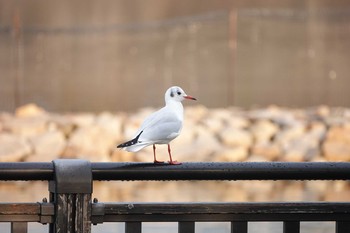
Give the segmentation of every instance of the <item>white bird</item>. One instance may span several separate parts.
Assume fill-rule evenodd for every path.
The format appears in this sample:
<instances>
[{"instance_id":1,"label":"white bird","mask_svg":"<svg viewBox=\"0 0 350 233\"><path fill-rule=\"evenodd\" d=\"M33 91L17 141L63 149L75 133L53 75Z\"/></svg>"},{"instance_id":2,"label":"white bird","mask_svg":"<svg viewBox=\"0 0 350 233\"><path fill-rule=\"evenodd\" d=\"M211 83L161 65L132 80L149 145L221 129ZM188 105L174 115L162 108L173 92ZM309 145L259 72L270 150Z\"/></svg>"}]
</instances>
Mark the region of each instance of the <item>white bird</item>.
<instances>
[{"instance_id":1,"label":"white bird","mask_svg":"<svg viewBox=\"0 0 350 233\"><path fill-rule=\"evenodd\" d=\"M168 144L168 151L170 160L169 163L173 165L182 163L172 160L170 145L169 143L179 135L182 128L183 123L184 113L183 106L181 102L185 99L197 100L195 98L186 94L183 89L177 86L173 86L168 89L165 93L165 106L152 114L146 118L136 133L133 139L117 146L117 148L121 148L127 151L132 152L136 152L148 146L153 145L154 163L163 163L163 161L158 161L156 158L156 144Z\"/></svg>"}]
</instances>

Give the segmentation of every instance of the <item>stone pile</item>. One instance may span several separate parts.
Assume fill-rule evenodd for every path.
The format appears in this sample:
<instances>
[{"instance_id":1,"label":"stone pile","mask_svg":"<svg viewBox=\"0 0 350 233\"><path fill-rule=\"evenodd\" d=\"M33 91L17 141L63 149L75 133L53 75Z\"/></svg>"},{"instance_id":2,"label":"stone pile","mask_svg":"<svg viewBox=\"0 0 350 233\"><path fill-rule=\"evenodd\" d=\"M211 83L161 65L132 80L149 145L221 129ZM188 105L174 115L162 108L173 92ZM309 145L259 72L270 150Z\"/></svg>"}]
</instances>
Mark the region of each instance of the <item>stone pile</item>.
<instances>
[{"instance_id":1,"label":"stone pile","mask_svg":"<svg viewBox=\"0 0 350 233\"><path fill-rule=\"evenodd\" d=\"M209 109L203 106L194 106L185 108L185 122L181 135L172 142L173 158L180 161L226 162L235 161L350 161L350 109L344 108L332 108L325 106L303 109L291 109L272 106L265 108L246 110L232 107L228 108ZM51 113L33 104L29 104L17 109L15 113L0 113L0 161L50 161L57 158L82 158L94 161L143 161L152 162L152 148L147 148L137 153L129 153L122 150L116 149L116 145L131 138L144 118L155 109L145 108L133 113L115 113L105 112L96 114L92 113L73 113L61 114ZM157 146L159 159L167 160L166 146Z\"/></svg>"}]
</instances>

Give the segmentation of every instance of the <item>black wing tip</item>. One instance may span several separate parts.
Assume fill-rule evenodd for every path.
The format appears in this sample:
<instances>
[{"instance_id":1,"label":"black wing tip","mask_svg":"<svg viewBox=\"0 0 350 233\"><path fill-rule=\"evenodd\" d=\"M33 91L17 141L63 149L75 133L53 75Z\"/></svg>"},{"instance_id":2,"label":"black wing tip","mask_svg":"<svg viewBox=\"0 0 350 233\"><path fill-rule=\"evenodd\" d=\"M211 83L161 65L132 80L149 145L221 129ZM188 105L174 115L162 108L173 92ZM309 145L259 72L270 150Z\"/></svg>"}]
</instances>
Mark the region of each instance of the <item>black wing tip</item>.
<instances>
[{"instance_id":1,"label":"black wing tip","mask_svg":"<svg viewBox=\"0 0 350 233\"><path fill-rule=\"evenodd\" d=\"M124 143L118 145L117 148L122 148L134 145L135 144L138 142L138 138L139 138L143 131L141 131L135 138L131 140Z\"/></svg>"}]
</instances>

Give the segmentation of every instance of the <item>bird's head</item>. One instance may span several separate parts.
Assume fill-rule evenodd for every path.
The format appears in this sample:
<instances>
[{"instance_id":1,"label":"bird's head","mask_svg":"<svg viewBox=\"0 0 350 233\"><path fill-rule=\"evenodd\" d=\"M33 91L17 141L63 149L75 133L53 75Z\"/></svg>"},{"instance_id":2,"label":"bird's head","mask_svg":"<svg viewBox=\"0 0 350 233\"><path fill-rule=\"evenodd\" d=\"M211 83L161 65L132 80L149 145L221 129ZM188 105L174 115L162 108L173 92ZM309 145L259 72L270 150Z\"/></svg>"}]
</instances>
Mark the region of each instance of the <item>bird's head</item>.
<instances>
[{"instance_id":1,"label":"bird's head","mask_svg":"<svg viewBox=\"0 0 350 233\"><path fill-rule=\"evenodd\" d=\"M185 99L195 100L197 99L193 97L186 94L183 89L177 86L173 86L168 89L165 94L165 100L166 102L172 100L181 102L182 101Z\"/></svg>"}]
</instances>

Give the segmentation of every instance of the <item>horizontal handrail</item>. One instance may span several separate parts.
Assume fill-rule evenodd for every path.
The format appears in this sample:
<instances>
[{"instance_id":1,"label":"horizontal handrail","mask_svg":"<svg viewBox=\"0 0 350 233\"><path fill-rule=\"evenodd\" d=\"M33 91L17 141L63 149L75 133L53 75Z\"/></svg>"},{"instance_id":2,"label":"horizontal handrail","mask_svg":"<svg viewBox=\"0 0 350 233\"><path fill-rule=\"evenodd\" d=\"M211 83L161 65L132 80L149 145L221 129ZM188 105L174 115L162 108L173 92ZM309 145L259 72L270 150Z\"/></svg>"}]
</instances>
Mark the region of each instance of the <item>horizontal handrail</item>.
<instances>
[{"instance_id":1,"label":"horizontal handrail","mask_svg":"<svg viewBox=\"0 0 350 233\"><path fill-rule=\"evenodd\" d=\"M51 203L42 202L44 203L37 202L35 203L0 203L0 222L39 222L45 224L53 222L54 214L54 205Z\"/></svg>"},{"instance_id":2,"label":"horizontal handrail","mask_svg":"<svg viewBox=\"0 0 350 233\"><path fill-rule=\"evenodd\" d=\"M92 222L96 224L104 222L125 222L132 221L151 222L158 221L156 222L166 221L170 222L175 221L243 221L339 221L350 221L350 203L346 202L281 202L275 202L245 203L235 202L213 203L131 203L94 203L92 206Z\"/></svg>"},{"instance_id":3,"label":"horizontal handrail","mask_svg":"<svg viewBox=\"0 0 350 233\"><path fill-rule=\"evenodd\" d=\"M1 162L0 165L0 180L52 180L53 178L54 170L54 166L52 162Z\"/></svg>"},{"instance_id":4,"label":"horizontal handrail","mask_svg":"<svg viewBox=\"0 0 350 233\"><path fill-rule=\"evenodd\" d=\"M93 180L123 180L127 181L136 180L350 180L350 162L244 162L222 163L184 163L180 165L176 165L145 163L119 163L93 162L91 165ZM38 163L34 162L8 163L0 163L0 180L52 180L54 177L54 164L51 162L42 162Z\"/></svg>"},{"instance_id":5,"label":"horizontal handrail","mask_svg":"<svg viewBox=\"0 0 350 233\"><path fill-rule=\"evenodd\" d=\"M249 203L232 202L212 203L197 202L183 203L141 203L129 202L127 203L93 203L92 208L91 221L95 224L106 222L115 222L138 221L146 222L161 221L231 221L235 220L254 221L285 221L289 220L298 221L350 221L350 202L271 202ZM53 203L0 203L0 222L16 221L23 222L31 222L52 223L55 215Z\"/></svg>"}]
</instances>

